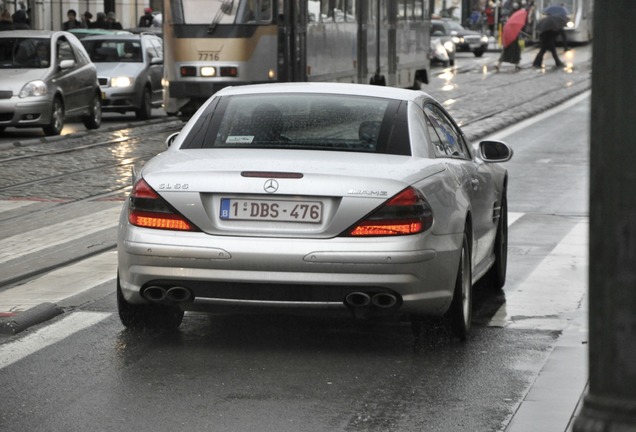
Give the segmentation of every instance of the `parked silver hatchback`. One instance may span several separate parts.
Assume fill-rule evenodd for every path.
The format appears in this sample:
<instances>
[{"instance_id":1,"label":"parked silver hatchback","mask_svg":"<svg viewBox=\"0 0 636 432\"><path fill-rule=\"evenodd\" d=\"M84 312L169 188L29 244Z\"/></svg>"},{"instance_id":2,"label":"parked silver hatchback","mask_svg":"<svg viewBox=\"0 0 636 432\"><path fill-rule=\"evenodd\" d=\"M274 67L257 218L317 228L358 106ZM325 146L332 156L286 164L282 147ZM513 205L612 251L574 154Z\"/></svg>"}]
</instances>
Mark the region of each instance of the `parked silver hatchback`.
<instances>
[{"instance_id":1,"label":"parked silver hatchback","mask_svg":"<svg viewBox=\"0 0 636 432\"><path fill-rule=\"evenodd\" d=\"M59 135L63 128L65 120L70 117L80 117L87 129L100 128L102 115L101 104L101 94L97 80L96 69L79 40L71 33L59 31L42 31L18 30L0 32L0 133L7 127L28 128L41 127L46 135Z\"/></svg>"}]
</instances>

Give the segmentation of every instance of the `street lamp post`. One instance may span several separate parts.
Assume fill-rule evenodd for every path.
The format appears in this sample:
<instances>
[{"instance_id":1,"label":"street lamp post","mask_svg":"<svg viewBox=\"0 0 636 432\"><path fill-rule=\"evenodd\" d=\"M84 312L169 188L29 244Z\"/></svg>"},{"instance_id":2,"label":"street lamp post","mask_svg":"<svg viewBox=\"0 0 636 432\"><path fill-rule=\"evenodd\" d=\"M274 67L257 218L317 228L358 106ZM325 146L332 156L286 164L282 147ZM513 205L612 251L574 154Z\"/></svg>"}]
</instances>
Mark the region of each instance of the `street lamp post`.
<instances>
[{"instance_id":1,"label":"street lamp post","mask_svg":"<svg viewBox=\"0 0 636 432\"><path fill-rule=\"evenodd\" d=\"M636 134L636 89L632 72L636 67L636 50L626 44L616 44L617 40L630 33L636 16L636 3L632 0L604 1L594 12L594 42L592 78L590 181L589 307L589 391L584 400L583 408L574 425L574 432L636 432L636 153L633 148Z\"/></svg>"}]
</instances>

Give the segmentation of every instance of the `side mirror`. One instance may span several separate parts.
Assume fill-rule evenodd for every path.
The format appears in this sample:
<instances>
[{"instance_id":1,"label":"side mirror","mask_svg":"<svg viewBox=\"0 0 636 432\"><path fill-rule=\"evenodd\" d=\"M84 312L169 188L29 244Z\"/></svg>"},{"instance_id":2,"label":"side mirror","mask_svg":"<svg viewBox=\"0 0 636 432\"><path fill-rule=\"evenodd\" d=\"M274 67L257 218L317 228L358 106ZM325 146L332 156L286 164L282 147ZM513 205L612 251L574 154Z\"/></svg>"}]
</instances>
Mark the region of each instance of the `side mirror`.
<instances>
[{"instance_id":1,"label":"side mirror","mask_svg":"<svg viewBox=\"0 0 636 432\"><path fill-rule=\"evenodd\" d=\"M165 141L166 147L170 147L179 134L179 132L176 132L167 137L167 138Z\"/></svg>"},{"instance_id":2,"label":"side mirror","mask_svg":"<svg viewBox=\"0 0 636 432\"><path fill-rule=\"evenodd\" d=\"M75 65L75 61L73 60L62 60L59 65L59 67L61 70L70 69L74 67Z\"/></svg>"},{"instance_id":3,"label":"side mirror","mask_svg":"<svg viewBox=\"0 0 636 432\"><path fill-rule=\"evenodd\" d=\"M481 158L486 162L506 162L510 160L513 155L513 150L505 143L501 141L491 140L487 140L485 141L481 141L478 146L478 151Z\"/></svg>"}]
</instances>

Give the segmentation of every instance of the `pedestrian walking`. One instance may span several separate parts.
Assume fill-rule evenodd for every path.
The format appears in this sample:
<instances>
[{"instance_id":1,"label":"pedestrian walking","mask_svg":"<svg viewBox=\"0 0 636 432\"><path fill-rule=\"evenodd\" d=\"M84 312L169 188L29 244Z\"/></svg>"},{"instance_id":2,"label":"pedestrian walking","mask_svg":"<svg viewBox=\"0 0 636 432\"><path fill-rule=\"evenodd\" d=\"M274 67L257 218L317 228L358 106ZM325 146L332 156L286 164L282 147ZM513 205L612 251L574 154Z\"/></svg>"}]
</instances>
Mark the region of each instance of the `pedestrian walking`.
<instances>
[{"instance_id":1,"label":"pedestrian walking","mask_svg":"<svg viewBox=\"0 0 636 432\"><path fill-rule=\"evenodd\" d=\"M17 30L26 29L26 30L30 29L30 26L28 25L26 12L24 10L20 9L19 8L12 16L14 29Z\"/></svg>"},{"instance_id":2,"label":"pedestrian walking","mask_svg":"<svg viewBox=\"0 0 636 432\"><path fill-rule=\"evenodd\" d=\"M107 16L107 20L109 28L113 30L123 30L123 27L121 23L116 20L116 16L115 12L110 11L112 12L108 12Z\"/></svg>"},{"instance_id":3,"label":"pedestrian walking","mask_svg":"<svg viewBox=\"0 0 636 432\"><path fill-rule=\"evenodd\" d=\"M527 19L528 13L526 9L518 9L509 17L504 26L502 37L503 45L504 47L498 60L494 67L499 72L502 63L511 63L515 65L515 71L520 70L521 51L520 40L521 30L525 27Z\"/></svg>"},{"instance_id":4,"label":"pedestrian walking","mask_svg":"<svg viewBox=\"0 0 636 432\"><path fill-rule=\"evenodd\" d=\"M71 29L80 28L82 28L82 23L78 20L77 19L76 11L72 9L69 9L67 13L67 18L68 20L63 23L63 30L67 31Z\"/></svg>"},{"instance_id":5,"label":"pedestrian walking","mask_svg":"<svg viewBox=\"0 0 636 432\"><path fill-rule=\"evenodd\" d=\"M144 15L140 17L139 23L138 27L151 27L153 24L153 16L152 14L153 10L149 7L148 7L144 9Z\"/></svg>"},{"instance_id":6,"label":"pedestrian walking","mask_svg":"<svg viewBox=\"0 0 636 432\"><path fill-rule=\"evenodd\" d=\"M558 15L550 15L538 21L537 30L539 31L540 49L533 62L533 67L538 68L543 68L543 57L547 50L551 53L554 59L556 67L563 67L564 63L560 59L556 50L556 40L563 30L566 23L564 18Z\"/></svg>"},{"instance_id":7,"label":"pedestrian walking","mask_svg":"<svg viewBox=\"0 0 636 432\"><path fill-rule=\"evenodd\" d=\"M5 9L0 14L0 31L13 30L14 28L12 19L11 15L9 11Z\"/></svg>"}]
</instances>

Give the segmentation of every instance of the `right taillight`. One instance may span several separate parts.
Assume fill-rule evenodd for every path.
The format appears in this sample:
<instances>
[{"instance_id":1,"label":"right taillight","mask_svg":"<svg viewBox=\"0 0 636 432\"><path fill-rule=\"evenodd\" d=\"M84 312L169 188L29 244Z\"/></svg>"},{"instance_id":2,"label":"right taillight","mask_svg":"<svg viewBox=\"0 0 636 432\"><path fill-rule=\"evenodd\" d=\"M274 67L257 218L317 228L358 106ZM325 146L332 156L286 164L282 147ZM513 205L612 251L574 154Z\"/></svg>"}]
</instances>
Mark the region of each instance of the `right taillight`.
<instances>
[{"instance_id":1,"label":"right taillight","mask_svg":"<svg viewBox=\"0 0 636 432\"><path fill-rule=\"evenodd\" d=\"M432 226L433 220L433 216L431 207L421 193L412 187L408 187L388 201L375 211L346 231L343 235L352 236L388 236L417 234L426 231Z\"/></svg>"},{"instance_id":2,"label":"right taillight","mask_svg":"<svg viewBox=\"0 0 636 432\"><path fill-rule=\"evenodd\" d=\"M128 211L129 209L128 219L131 224L140 227L156 229L187 231L198 231L198 228L177 212L162 198L141 178L134 185L129 198Z\"/></svg>"}]
</instances>

